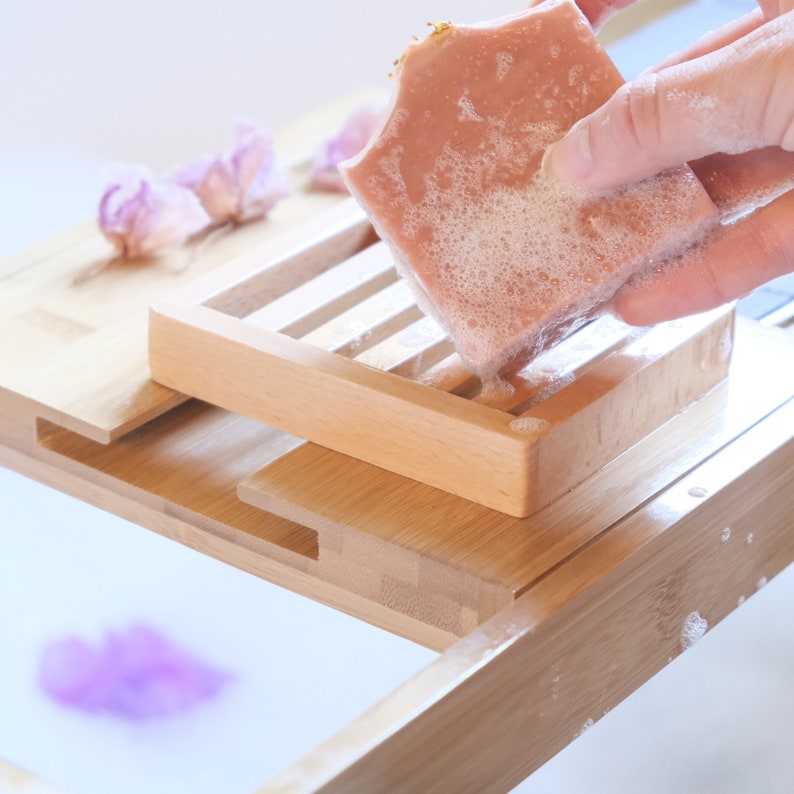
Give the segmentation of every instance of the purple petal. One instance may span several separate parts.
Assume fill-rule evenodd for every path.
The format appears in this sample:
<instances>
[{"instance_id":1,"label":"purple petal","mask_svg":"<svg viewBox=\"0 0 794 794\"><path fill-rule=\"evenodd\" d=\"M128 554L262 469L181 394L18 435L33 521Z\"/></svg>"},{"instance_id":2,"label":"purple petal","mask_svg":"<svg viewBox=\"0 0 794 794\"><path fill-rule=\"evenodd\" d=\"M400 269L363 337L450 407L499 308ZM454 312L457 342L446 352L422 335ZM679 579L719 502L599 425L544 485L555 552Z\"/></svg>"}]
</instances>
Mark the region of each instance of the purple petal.
<instances>
[{"instance_id":1,"label":"purple petal","mask_svg":"<svg viewBox=\"0 0 794 794\"><path fill-rule=\"evenodd\" d=\"M198 161L178 167L169 178L192 189L215 224L238 223L264 218L278 202L290 194L289 186L285 177L276 167L271 134L248 119L238 119L234 126L234 147L230 152L214 157L205 157Z\"/></svg>"},{"instance_id":2,"label":"purple petal","mask_svg":"<svg viewBox=\"0 0 794 794\"><path fill-rule=\"evenodd\" d=\"M100 711L111 676L107 661L101 654L78 638L69 638L46 646L42 655L39 674L40 685L49 696L63 705L77 707L89 712Z\"/></svg>"},{"instance_id":3,"label":"purple petal","mask_svg":"<svg viewBox=\"0 0 794 794\"><path fill-rule=\"evenodd\" d=\"M172 182L156 181L148 170L140 166L121 164L108 170L108 184L100 201L98 219L100 230L116 247L121 256L131 258L148 255L170 246L179 244L208 225L209 217L192 191Z\"/></svg>"},{"instance_id":4,"label":"purple petal","mask_svg":"<svg viewBox=\"0 0 794 794\"><path fill-rule=\"evenodd\" d=\"M205 155L197 160L177 166L166 175L166 180L187 188L194 192L198 186L204 179L209 169L215 161L215 158L209 155Z\"/></svg>"},{"instance_id":5,"label":"purple petal","mask_svg":"<svg viewBox=\"0 0 794 794\"><path fill-rule=\"evenodd\" d=\"M338 134L324 143L315 153L313 162L311 179L315 186L327 190L346 191L347 189L339 173L338 167L340 163L357 155L367 144L377 129L384 115L385 109L383 103L369 103L359 107L349 115Z\"/></svg>"},{"instance_id":6,"label":"purple petal","mask_svg":"<svg viewBox=\"0 0 794 794\"><path fill-rule=\"evenodd\" d=\"M91 713L101 712L132 720L145 720L188 710L200 702L215 697L230 679L229 675L214 669L171 643L153 629L142 625L134 625L124 632L108 634L103 647L94 650L78 638L69 638L47 645L42 654L40 669L40 683L45 693L63 705Z\"/></svg>"}]
</instances>

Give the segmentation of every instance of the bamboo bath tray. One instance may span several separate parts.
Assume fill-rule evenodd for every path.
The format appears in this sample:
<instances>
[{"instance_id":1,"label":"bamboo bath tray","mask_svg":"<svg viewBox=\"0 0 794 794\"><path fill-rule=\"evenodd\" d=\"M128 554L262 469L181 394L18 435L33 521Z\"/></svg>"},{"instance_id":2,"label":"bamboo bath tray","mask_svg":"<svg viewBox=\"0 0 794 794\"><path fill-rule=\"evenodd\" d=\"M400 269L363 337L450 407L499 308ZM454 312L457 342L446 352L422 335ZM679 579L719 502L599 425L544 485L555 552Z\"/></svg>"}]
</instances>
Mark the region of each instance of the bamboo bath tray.
<instances>
[{"instance_id":1,"label":"bamboo bath tray","mask_svg":"<svg viewBox=\"0 0 794 794\"><path fill-rule=\"evenodd\" d=\"M149 358L154 381L347 455L517 517L531 515L582 481L707 392L726 376L732 344L732 312L726 309L649 329L633 329L607 317L599 318L536 360L499 393L480 393L481 385L465 368L440 328L423 316L362 212L350 199L333 210L154 304L150 315Z\"/></svg>"},{"instance_id":2,"label":"bamboo bath tray","mask_svg":"<svg viewBox=\"0 0 794 794\"><path fill-rule=\"evenodd\" d=\"M687 615L696 610L714 627L758 586L794 561L794 336L738 317L733 358L726 356L732 316L728 311L668 329L673 336L627 337L613 325L589 330L583 364L572 382L529 408L580 414L583 430L615 427L590 422L602 412L600 398L573 413L568 399L599 371L608 401L611 382L627 383L620 399L629 413L638 406L657 423L629 447L530 517L517 517L336 450L305 441L242 414L195 400L151 380L146 350L149 306L172 307L225 332L247 322L203 303L207 284L229 285L228 272L262 267L262 252L291 251L309 223L328 241L328 212L354 229L338 250L339 263L375 243L343 200L305 190L308 154L356 101L356 97L309 118L284 133L296 158L290 172L297 193L264 224L241 228L200 253L186 272L178 257L132 271L114 266L77 285L74 278L109 257L109 247L88 222L0 263L0 463L225 562L443 652L438 659L263 788L263 792L325 791L505 792L575 738L585 723L602 715L681 653L680 632ZM461 395L411 380L413 363L388 373L337 353L311 348L310 363L334 361L329 380L364 371L367 395L383 383L413 397L429 417L452 415L457 429L477 413L476 433L512 439L513 406L483 405ZM214 339L213 364L221 365L224 348L240 355L233 339ZM198 326L161 314L195 344ZM578 451L585 439L562 427L562 437ZM662 398L656 415L633 396ZM298 394L314 409L324 394ZM686 367L696 383L683 382L676 367ZM283 334L289 352L303 344ZM630 413L614 416L620 433ZM648 382L663 386L659 394L647 390ZM667 381L684 391L671 397Z\"/></svg>"}]
</instances>

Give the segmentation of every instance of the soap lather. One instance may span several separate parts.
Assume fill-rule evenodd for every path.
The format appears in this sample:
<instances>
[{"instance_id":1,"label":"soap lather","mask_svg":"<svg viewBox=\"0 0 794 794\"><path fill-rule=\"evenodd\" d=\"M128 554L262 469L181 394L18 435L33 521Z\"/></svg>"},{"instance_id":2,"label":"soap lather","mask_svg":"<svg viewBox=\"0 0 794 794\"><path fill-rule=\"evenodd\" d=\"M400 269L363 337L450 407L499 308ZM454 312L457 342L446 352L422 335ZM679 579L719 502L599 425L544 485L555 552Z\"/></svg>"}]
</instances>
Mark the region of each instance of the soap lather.
<instances>
[{"instance_id":1,"label":"soap lather","mask_svg":"<svg viewBox=\"0 0 794 794\"><path fill-rule=\"evenodd\" d=\"M516 370L598 313L622 284L697 240L717 220L715 207L701 184L686 164L608 195L596 195L552 177L542 167L543 155L574 123L604 103L625 81L572 0L548 0L525 12L474 25L435 24L428 38L410 44L396 65L394 94L381 126L361 153L341 166L341 175L394 255L397 268L410 285L421 308L444 327L467 367L485 381Z\"/></svg>"}]
</instances>

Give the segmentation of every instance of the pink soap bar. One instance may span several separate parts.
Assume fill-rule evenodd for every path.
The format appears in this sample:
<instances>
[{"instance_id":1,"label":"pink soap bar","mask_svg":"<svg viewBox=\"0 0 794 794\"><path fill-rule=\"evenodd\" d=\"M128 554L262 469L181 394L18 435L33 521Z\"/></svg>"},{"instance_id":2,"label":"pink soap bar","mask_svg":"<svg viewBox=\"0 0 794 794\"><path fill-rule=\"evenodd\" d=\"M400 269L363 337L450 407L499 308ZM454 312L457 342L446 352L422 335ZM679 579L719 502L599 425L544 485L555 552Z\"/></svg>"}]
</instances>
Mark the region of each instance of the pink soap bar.
<instances>
[{"instance_id":1,"label":"pink soap bar","mask_svg":"<svg viewBox=\"0 0 794 794\"><path fill-rule=\"evenodd\" d=\"M696 238L715 218L715 208L693 172L685 166L602 198L551 177L541 167L543 152L580 118L600 106L624 81L574 3L548 1L526 12L473 26L438 25L426 39L410 45L396 66L396 88L390 106L376 135L359 155L342 165L343 178L391 249L400 272L411 285L422 309L442 324L468 368L484 379L516 369L594 315L627 278L653 262L659 255Z\"/></svg>"}]
</instances>

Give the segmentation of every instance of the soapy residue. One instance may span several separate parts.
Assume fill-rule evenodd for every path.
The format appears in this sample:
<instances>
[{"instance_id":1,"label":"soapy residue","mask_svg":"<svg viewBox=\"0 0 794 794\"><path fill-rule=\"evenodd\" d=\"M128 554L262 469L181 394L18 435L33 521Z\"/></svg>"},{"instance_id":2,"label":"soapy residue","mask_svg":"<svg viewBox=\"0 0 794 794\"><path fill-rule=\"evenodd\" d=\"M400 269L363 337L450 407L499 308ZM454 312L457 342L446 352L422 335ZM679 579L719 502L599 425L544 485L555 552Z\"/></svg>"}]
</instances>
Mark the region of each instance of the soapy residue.
<instances>
[{"instance_id":1,"label":"soapy residue","mask_svg":"<svg viewBox=\"0 0 794 794\"><path fill-rule=\"evenodd\" d=\"M696 642L702 638L708 629L708 622L696 611L689 614L685 620L680 633L680 643L682 650L686 650L693 646Z\"/></svg>"},{"instance_id":2,"label":"soapy residue","mask_svg":"<svg viewBox=\"0 0 794 794\"><path fill-rule=\"evenodd\" d=\"M544 435L548 433L551 427L549 422L544 419L527 416L516 418L509 423L510 428L518 432L534 435Z\"/></svg>"},{"instance_id":3,"label":"soapy residue","mask_svg":"<svg viewBox=\"0 0 794 794\"><path fill-rule=\"evenodd\" d=\"M421 309L442 323L467 367L485 381L520 365L589 320L634 271L655 266L650 252L684 247L716 219L700 183L688 169L676 169L604 197L552 177L542 166L543 154L581 114L597 107L598 99L621 80L578 11L563 5L506 18L505 31L521 32L522 47L533 52L531 60L519 60L513 38L495 34L501 23L480 26L482 40L458 26L440 42L418 44L401 59L400 90L376 141L342 169L353 193L368 211L378 233L391 246L399 270L411 286ZM533 63L559 63L542 79L529 81L528 90L516 94L502 77L510 70L523 69L516 79L527 79ZM570 34L544 40L539 32L545 18Z\"/></svg>"},{"instance_id":4,"label":"soapy residue","mask_svg":"<svg viewBox=\"0 0 794 794\"><path fill-rule=\"evenodd\" d=\"M626 278L626 259L641 259L645 243L626 220L636 202L644 201L644 212L659 219L660 228L668 224L668 219L687 215L693 196L680 188L680 173L662 175L650 181L636 198L616 193L609 208L599 204L592 194L559 181L540 169L521 187L504 184L502 170L529 170L532 157L527 146L501 134L499 119L487 118L489 132L482 156L476 159L457 152L452 145L446 145L426 179L426 191L420 201L404 199L402 235L418 241L423 260L433 263L439 279L434 291L453 339L462 341L467 364L484 377L493 376L520 347L542 350L548 340L587 321L588 310L608 299ZM536 151L542 151L562 134L553 122L525 125L524 134ZM395 147L379 161L383 174L398 184L403 152ZM551 318L527 340L527 316ZM470 120L482 120L465 96L459 100L460 113ZM584 298L586 303L575 317L570 317L572 306ZM566 326L555 328L554 319Z\"/></svg>"}]
</instances>

